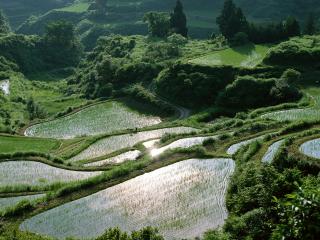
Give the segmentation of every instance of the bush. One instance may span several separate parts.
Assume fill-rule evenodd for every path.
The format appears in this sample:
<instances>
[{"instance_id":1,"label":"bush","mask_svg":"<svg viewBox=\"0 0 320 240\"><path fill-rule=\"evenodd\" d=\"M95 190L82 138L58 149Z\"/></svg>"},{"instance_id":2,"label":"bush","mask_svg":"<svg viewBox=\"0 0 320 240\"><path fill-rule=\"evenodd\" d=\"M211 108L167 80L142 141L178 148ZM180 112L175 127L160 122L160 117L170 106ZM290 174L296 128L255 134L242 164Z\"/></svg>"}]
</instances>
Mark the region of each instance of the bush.
<instances>
[{"instance_id":1,"label":"bush","mask_svg":"<svg viewBox=\"0 0 320 240\"><path fill-rule=\"evenodd\" d=\"M225 86L233 81L235 72L233 68L228 66L214 67L207 67L189 64L177 63L162 71L159 75L156 83L157 85L157 91L160 95L167 96L173 101L189 107L200 107L209 106L213 104L219 91L225 88Z\"/></svg>"},{"instance_id":2,"label":"bush","mask_svg":"<svg viewBox=\"0 0 320 240\"><path fill-rule=\"evenodd\" d=\"M320 60L320 36L306 36L299 38L294 38L286 42L281 43L270 50L266 57L263 61L267 64L288 66L305 67L317 67Z\"/></svg>"}]
</instances>

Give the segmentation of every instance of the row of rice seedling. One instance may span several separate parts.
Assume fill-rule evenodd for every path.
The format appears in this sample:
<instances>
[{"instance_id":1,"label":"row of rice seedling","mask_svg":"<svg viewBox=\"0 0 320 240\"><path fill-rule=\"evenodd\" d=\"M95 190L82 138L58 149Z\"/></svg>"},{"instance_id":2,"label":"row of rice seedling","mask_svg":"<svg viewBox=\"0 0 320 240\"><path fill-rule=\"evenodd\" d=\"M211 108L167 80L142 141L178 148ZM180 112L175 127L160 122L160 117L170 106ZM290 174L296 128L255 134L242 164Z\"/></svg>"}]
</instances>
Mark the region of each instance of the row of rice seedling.
<instances>
[{"instance_id":1,"label":"row of rice seedling","mask_svg":"<svg viewBox=\"0 0 320 240\"><path fill-rule=\"evenodd\" d=\"M262 117L279 121L289 121L308 120L316 120L320 119L320 113L319 109L313 108L309 108L307 109L296 109L286 110L275 112L270 113L262 115Z\"/></svg>"},{"instance_id":2,"label":"row of rice seedling","mask_svg":"<svg viewBox=\"0 0 320 240\"><path fill-rule=\"evenodd\" d=\"M313 99L314 103L314 106L310 108L300 109L295 109L279 111L266 114L265 114L260 117L264 118L273 119L279 121L288 121L307 120L311 121L315 120L319 120L320 116L320 89L318 88L309 88L305 90L304 91Z\"/></svg>"},{"instance_id":3,"label":"row of rice seedling","mask_svg":"<svg viewBox=\"0 0 320 240\"><path fill-rule=\"evenodd\" d=\"M10 93L10 81L8 80L2 80L4 81L0 81L0 89L4 94L5 95L9 95Z\"/></svg>"},{"instance_id":4,"label":"row of rice seedling","mask_svg":"<svg viewBox=\"0 0 320 240\"><path fill-rule=\"evenodd\" d=\"M79 154L69 160L71 162L75 162L81 160L87 159L91 159L103 156L119 150L125 148L133 147L137 143L148 140L148 139L161 138L164 134L169 133L188 133L196 130L197 129L186 127L176 127L174 128L169 128L140 132L131 134L127 134L109 137L100 140L90 146Z\"/></svg>"},{"instance_id":5,"label":"row of rice seedling","mask_svg":"<svg viewBox=\"0 0 320 240\"><path fill-rule=\"evenodd\" d=\"M0 198L0 210L3 210L9 207L13 207L14 206L20 202L24 200L26 200L31 201L39 199L45 196L45 194L36 194L34 195L30 195L22 196L12 197Z\"/></svg>"},{"instance_id":6,"label":"row of rice seedling","mask_svg":"<svg viewBox=\"0 0 320 240\"><path fill-rule=\"evenodd\" d=\"M232 155L236 153L241 147L248 145L253 142L262 140L265 136L263 136L265 135L261 136L247 140L234 144L227 149L227 154Z\"/></svg>"},{"instance_id":7,"label":"row of rice seedling","mask_svg":"<svg viewBox=\"0 0 320 240\"><path fill-rule=\"evenodd\" d=\"M86 167L98 167L103 166L107 164L118 164L122 163L126 161L133 161L140 157L142 153L138 150L133 150L135 151L129 151L108 159L103 160L91 163L85 164L83 165Z\"/></svg>"},{"instance_id":8,"label":"row of rice seedling","mask_svg":"<svg viewBox=\"0 0 320 240\"><path fill-rule=\"evenodd\" d=\"M1 181L0 183L0 187L21 185L36 186L41 186L58 182L66 182L80 180L85 179L96 176L103 172L92 172L74 171L62 169L50 166L43 163L30 161L7 161L0 163L0 177Z\"/></svg>"},{"instance_id":9,"label":"row of rice seedling","mask_svg":"<svg viewBox=\"0 0 320 240\"><path fill-rule=\"evenodd\" d=\"M311 157L315 158L320 159L320 138L312 140L306 142L300 146L300 152L310 157Z\"/></svg>"},{"instance_id":10,"label":"row of rice seedling","mask_svg":"<svg viewBox=\"0 0 320 240\"><path fill-rule=\"evenodd\" d=\"M84 109L78 112L68 116L51 121L38 124L30 127L25 131L25 135L46 138L68 139L76 137L109 133L119 130L123 130L133 128L140 128L160 123L161 119L157 117L148 116L140 114L129 109L124 104L117 102L107 102L99 104Z\"/></svg>"},{"instance_id":11,"label":"row of rice seedling","mask_svg":"<svg viewBox=\"0 0 320 240\"><path fill-rule=\"evenodd\" d=\"M168 145L157 149L157 148L152 149L151 152L151 156L157 156L168 150L170 150L180 148L189 148L194 146L204 144L202 143L209 139L217 139L217 136L207 136L205 137L196 137L180 139L176 141L175 141Z\"/></svg>"},{"instance_id":12,"label":"row of rice seedling","mask_svg":"<svg viewBox=\"0 0 320 240\"><path fill-rule=\"evenodd\" d=\"M68 203L35 216L23 222L20 227L23 230L56 237L62 239L66 237L91 238L102 234L105 229L113 227L119 227L125 231L136 230L146 226L156 226L167 239L190 239L200 235L208 229L215 229L222 225L228 214L225 205L225 195L229 179L236 165L232 159L190 159L154 171L135 178L87 197Z\"/></svg>"},{"instance_id":13,"label":"row of rice seedling","mask_svg":"<svg viewBox=\"0 0 320 240\"><path fill-rule=\"evenodd\" d=\"M284 139L279 141L278 141L274 143L270 146L269 147L265 155L263 156L262 161L264 163L271 163L274 159L279 149L284 142L285 141Z\"/></svg>"}]
</instances>

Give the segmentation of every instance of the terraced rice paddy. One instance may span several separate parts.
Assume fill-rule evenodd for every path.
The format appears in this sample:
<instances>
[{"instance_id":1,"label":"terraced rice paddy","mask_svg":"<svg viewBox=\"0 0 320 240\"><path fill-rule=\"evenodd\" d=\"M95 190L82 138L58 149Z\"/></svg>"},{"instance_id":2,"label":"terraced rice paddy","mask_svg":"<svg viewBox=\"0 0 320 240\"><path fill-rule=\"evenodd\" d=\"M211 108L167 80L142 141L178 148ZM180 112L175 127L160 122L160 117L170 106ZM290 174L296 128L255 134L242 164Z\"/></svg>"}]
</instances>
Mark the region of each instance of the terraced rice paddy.
<instances>
[{"instance_id":1,"label":"terraced rice paddy","mask_svg":"<svg viewBox=\"0 0 320 240\"><path fill-rule=\"evenodd\" d=\"M137 150L133 150L135 151L129 151L114 157L112 157L108 159L91 163L86 164L83 166L88 167L99 167L108 164L118 164L122 163L126 161L133 161L137 159L141 154L141 152Z\"/></svg>"},{"instance_id":2,"label":"terraced rice paddy","mask_svg":"<svg viewBox=\"0 0 320 240\"><path fill-rule=\"evenodd\" d=\"M151 151L151 155L153 156L157 156L165 152L165 151L180 148L189 148L198 145L200 145L205 141L212 138L216 140L217 136L208 136L206 137L197 137L180 139L176 141L175 141L168 145L160 148L158 149L152 149Z\"/></svg>"},{"instance_id":3,"label":"terraced rice paddy","mask_svg":"<svg viewBox=\"0 0 320 240\"><path fill-rule=\"evenodd\" d=\"M264 137L265 136L260 136L258 137L244 141L238 143L231 146L227 149L227 154L232 155L236 153L240 148L250 144L256 141L262 140Z\"/></svg>"},{"instance_id":4,"label":"terraced rice paddy","mask_svg":"<svg viewBox=\"0 0 320 240\"><path fill-rule=\"evenodd\" d=\"M310 88L305 90L306 93L310 96L311 96L314 102L314 106L310 108L298 109L294 109L279 111L274 112L262 115L261 117L264 118L273 119L279 121L288 121L309 120L319 120L320 118L320 89L318 88Z\"/></svg>"},{"instance_id":5,"label":"terraced rice paddy","mask_svg":"<svg viewBox=\"0 0 320 240\"><path fill-rule=\"evenodd\" d=\"M238 67L245 67L252 68L258 65L263 59L266 55L269 49L269 46L257 45L249 45L240 47L233 48L229 48L225 50L220 51L216 51L212 53L207 55L190 61L191 63L210 66L227 65Z\"/></svg>"},{"instance_id":6,"label":"terraced rice paddy","mask_svg":"<svg viewBox=\"0 0 320 240\"><path fill-rule=\"evenodd\" d=\"M4 94L5 95L9 95L10 93L10 81L8 80L2 80L4 81L0 81L0 89Z\"/></svg>"},{"instance_id":7,"label":"terraced rice paddy","mask_svg":"<svg viewBox=\"0 0 320 240\"><path fill-rule=\"evenodd\" d=\"M15 205L24 200L31 201L38 199L39 199L45 196L45 194L38 194L34 195L20 196L16 197L0 198L0 211L6 208L15 206Z\"/></svg>"},{"instance_id":8,"label":"terraced rice paddy","mask_svg":"<svg viewBox=\"0 0 320 240\"><path fill-rule=\"evenodd\" d=\"M215 229L222 225L228 214L225 205L225 196L229 179L236 165L232 159L191 159L162 168L135 178L87 197L68 203L35 216L23 222L20 227L23 230L34 232L63 239L68 236L84 238L90 238L102 234L105 229L118 226L124 231L130 231L139 229L145 226L156 226L166 239L194 238L209 229Z\"/></svg>"},{"instance_id":9,"label":"terraced rice paddy","mask_svg":"<svg viewBox=\"0 0 320 240\"><path fill-rule=\"evenodd\" d=\"M96 176L103 172L86 172L72 171L58 168L47 165L39 162L25 161L7 161L0 163L0 177L1 181L0 183L0 187L8 186L23 185L38 186L50 184L58 182L66 182L80 180L85 179Z\"/></svg>"},{"instance_id":10,"label":"terraced rice paddy","mask_svg":"<svg viewBox=\"0 0 320 240\"><path fill-rule=\"evenodd\" d=\"M266 153L263 157L262 160L262 162L267 163L271 163L274 159L279 149L284 142L286 140L282 140L278 141L272 144L268 149Z\"/></svg>"},{"instance_id":11,"label":"terraced rice paddy","mask_svg":"<svg viewBox=\"0 0 320 240\"><path fill-rule=\"evenodd\" d=\"M133 128L140 128L161 123L161 118L149 116L139 114L127 108L124 104L117 102L105 102L82 110L74 114L61 118L52 121L46 122L29 127L25 132L25 135L46 138L68 139L76 137L109 133L119 130L123 130Z\"/></svg>"},{"instance_id":12,"label":"terraced rice paddy","mask_svg":"<svg viewBox=\"0 0 320 240\"><path fill-rule=\"evenodd\" d=\"M320 159L320 139L313 139L315 140L308 141L301 145L300 147L300 151L304 154L308 156L313 158Z\"/></svg>"},{"instance_id":13,"label":"terraced rice paddy","mask_svg":"<svg viewBox=\"0 0 320 240\"><path fill-rule=\"evenodd\" d=\"M70 159L69 161L74 162L81 160L97 158L111 153L121 149L126 148L132 147L136 144L143 141L147 141L148 139L161 138L164 134L169 133L177 133L175 134L184 133L188 133L196 130L197 129L186 127L177 127L173 128L160 129L149 131L139 132L135 134L127 134L109 137L104 139L102 139L93 144L76 156Z\"/></svg>"}]
</instances>

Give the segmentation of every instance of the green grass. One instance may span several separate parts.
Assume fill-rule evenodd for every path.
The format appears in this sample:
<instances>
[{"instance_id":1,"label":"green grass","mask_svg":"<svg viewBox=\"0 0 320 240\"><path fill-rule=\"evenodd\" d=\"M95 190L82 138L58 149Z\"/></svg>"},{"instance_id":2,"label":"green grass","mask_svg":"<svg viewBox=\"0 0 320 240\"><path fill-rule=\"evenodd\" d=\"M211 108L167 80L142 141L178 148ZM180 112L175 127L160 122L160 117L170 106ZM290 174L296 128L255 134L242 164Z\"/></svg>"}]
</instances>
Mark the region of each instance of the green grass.
<instances>
[{"instance_id":1,"label":"green grass","mask_svg":"<svg viewBox=\"0 0 320 240\"><path fill-rule=\"evenodd\" d=\"M40 139L23 137L7 136L0 136L0 153L5 153L26 152L38 152L47 153L58 148L60 146L60 142L56 140L48 139Z\"/></svg>"},{"instance_id":2,"label":"green grass","mask_svg":"<svg viewBox=\"0 0 320 240\"><path fill-rule=\"evenodd\" d=\"M87 11L90 5L89 3L76 3L74 4L63 8L57 9L60 11L69 12L82 13Z\"/></svg>"},{"instance_id":3,"label":"green grass","mask_svg":"<svg viewBox=\"0 0 320 240\"><path fill-rule=\"evenodd\" d=\"M226 65L230 65L236 67L246 67L251 68L257 66L262 61L269 49L269 47L264 45L248 45L244 46L231 48L219 51L215 51L206 55L189 61L190 62L196 64L211 66Z\"/></svg>"}]
</instances>

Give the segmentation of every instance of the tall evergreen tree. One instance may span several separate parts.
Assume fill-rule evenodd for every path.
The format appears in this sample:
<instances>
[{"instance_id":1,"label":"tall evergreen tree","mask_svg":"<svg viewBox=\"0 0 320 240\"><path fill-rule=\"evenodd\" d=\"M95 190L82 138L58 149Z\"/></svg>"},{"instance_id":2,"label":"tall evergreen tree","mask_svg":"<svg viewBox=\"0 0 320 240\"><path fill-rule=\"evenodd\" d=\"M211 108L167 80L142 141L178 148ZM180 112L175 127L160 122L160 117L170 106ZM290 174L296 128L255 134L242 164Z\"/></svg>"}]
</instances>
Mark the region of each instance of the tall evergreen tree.
<instances>
[{"instance_id":1,"label":"tall evergreen tree","mask_svg":"<svg viewBox=\"0 0 320 240\"><path fill-rule=\"evenodd\" d=\"M286 21L285 24L285 32L287 37L291 37L298 36L301 34L300 25L296 18L292 16L289 16Z\"/></svg>"},{"instance_id":2,"label":"tall evergreen tree","mask_svg":"<svg viewBox=\"0 0 320 240\"><path fill-rule=\"evenodd\" d=\"M0 34L6 34L10 32L11 31L9 23L7 19L2 10L0 10Z\"/></svg>"},{"instance_id":3,"label":"tall evergreen tree","mask_svg":"<svg viewBox=\"0 0 320 240\"><path fill-rule=\"evenodd\" d=\"M226 38L230 40L234 37L236 33L241 32L247 32L248 28L248 23L241 9L236 7L232 0L225 0L223 9L220 16L217 17L217 24L219 25L220 31Z\"/></svg>"},{"instance_id":4,"label":"tall evergreen tree","mask_svg":"<svg viewBox=\"0 0 320 240\"><path fill-rule=\"evenodd\" d=\"M185 37L187 37L188 33L187 23L187 19L185 14L183 10L183 6L180 0L177 0L176 5L174 9L174 11L171 15L170 22L171 28L173 31L174 32L180 34Z\"/></svg>"},{"instance_id":5,"label":"tall evergreen tree","mask_svg":"<svg viewBox=\"0 0 320 240\"><path fill-rule=\"evenodd\" d=\"M304 30L304 34L310 35L314 35L316 32L316 24L315 19L313 14L311 14L313 13L309 14Z\"/></svg>"}]
</instances>

